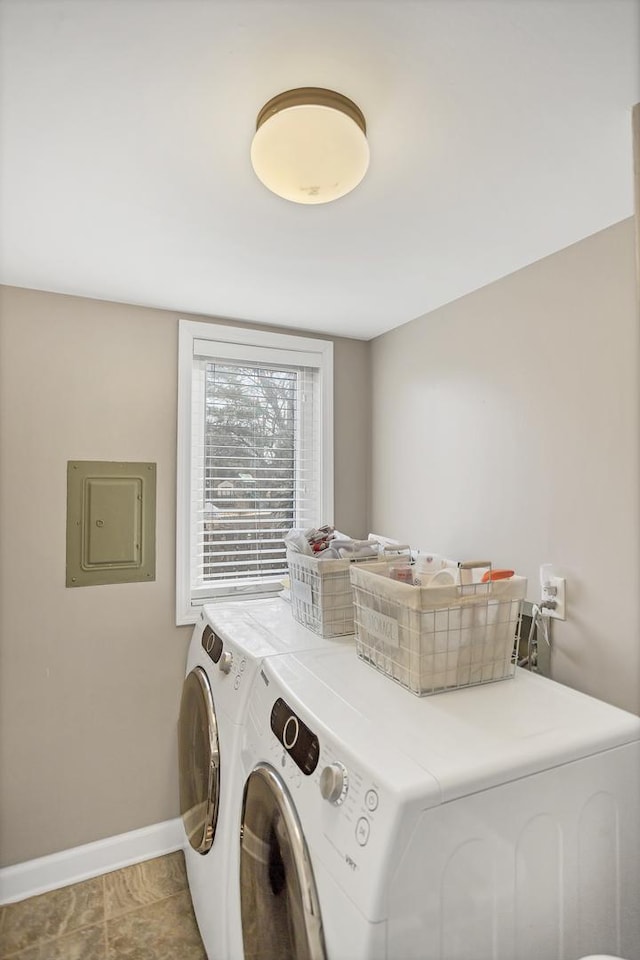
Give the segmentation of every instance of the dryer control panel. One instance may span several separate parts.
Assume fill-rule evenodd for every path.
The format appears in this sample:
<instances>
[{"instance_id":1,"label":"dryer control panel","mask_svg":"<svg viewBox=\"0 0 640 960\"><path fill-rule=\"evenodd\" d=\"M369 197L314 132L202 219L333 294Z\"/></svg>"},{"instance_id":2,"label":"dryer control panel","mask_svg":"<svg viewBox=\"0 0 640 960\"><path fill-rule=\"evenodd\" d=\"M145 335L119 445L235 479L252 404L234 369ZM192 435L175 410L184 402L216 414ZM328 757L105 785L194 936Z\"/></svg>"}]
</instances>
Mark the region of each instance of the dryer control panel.
<instances>
[{"instance_id":1,"label":"dryer control panel","mask_svg":"<svg viewBox=\"0 0 640 960\"><path fill-rule=\"evenodd\" d=\"M291 709L282 698L278 698L273 705L270 721L272 731L301 771L308 776L314 772L318 763L320 748L318 738Z\"/></svg>"},{"instance_id":2,"label":"dryer control panel","mask_svg":"<svg viewBox=\"0 0 640 960\"><path fill-rule=\"evenodd\" d=\"M223 648L223 641L213 630L209 625L206 625L202 634L202 638L201 642L203 648L213 662L217 664L222 654Z\"/></svg>"}]
</instances>

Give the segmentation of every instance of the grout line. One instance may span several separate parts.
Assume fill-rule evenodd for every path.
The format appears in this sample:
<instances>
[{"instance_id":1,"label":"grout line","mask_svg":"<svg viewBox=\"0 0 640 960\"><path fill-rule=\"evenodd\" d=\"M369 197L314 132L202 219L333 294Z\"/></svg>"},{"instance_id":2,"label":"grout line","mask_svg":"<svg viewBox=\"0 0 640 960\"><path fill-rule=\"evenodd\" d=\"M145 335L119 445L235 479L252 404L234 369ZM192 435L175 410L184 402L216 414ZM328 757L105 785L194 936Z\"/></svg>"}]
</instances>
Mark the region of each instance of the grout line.
<instances>
[{"instance_id":1,"label":"grout line","mask_svg":"<svg viewBox=\"0 0 640 960\"><path fill-rule=\"evenodd\" d=\"M188 880L185 871L184 878L184 883L179 889L175 890L171 893L155 896L150 900L144 903L137 902L131 899L127 899L128 905L121 905L120 911L117 915L111 916L107 914L106 893L106 874L104 879L105 895L105 920L109 922L130 914L131 912L160 903L178 894L189 892ZM125 892L130 893L127 889L125 883ZM122 868L128 871L130 868Z\"/></svg>"},{"instance_id":2,"label":"grout line","mask_svg":"<svg viewBox=\"0 0 640 960\"><path fill-rule=\"evenodd\" d=\"M138 904L122 912L115 916L109 917L106 922L110 923L131 915L131 914L141 910L148 909L158 904L163 903L188 891L188 887L181 889L144 904Z\"/></svg>"},{"instance_id":3,"label":"grout line","mask_svg":"<svg viewBox=\"0 0 640 960\"><path fill-rule=\"evenodd\" d=\"M109 929L110 925L116 925L121 921L129 918L136 913L145 911L159 904L165 903L185 893L185 889L169 895L137 907L105 921L105 955L105 960L107 960L109 947L110 933ZM192 905L190 900L190 905L192 910Z\"/></svg>"}]
</instances>

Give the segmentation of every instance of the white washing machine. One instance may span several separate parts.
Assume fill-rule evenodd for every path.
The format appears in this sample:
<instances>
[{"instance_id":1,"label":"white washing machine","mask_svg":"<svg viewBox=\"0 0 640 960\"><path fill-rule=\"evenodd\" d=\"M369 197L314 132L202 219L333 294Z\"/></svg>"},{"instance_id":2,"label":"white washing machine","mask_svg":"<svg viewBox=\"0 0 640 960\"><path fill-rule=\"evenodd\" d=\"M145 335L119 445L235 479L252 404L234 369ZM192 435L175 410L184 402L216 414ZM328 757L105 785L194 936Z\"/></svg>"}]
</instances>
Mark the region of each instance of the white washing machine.
<instances>
[{"instance_id":1,"label":"white washing machine","mask_svg":"<svg viewBox=\"0 0 640 960\"><path fill-rule=\"evenodd\" d=\"M243 780L239 766L240 732L249 691L264 658L295 651L321 648L338 650L353 644L353 638L322 639L295 622L289 605L279 598L206 605L194 630L189 649L179 717L179 768L181 813L185 829L185 855L188 878L195 914L209 960L229 960L229 924L239 924L239 902L237 878L239 856L238 843L240 810Z\"/></svg>"},{"instance_id":2,"label":"white washing machine","mask_svg":"<svg viewBox=\"0 0 640 960\"><path fill-rule=\"evenodd\" d=\"M359 661L352 651L312 652L266 660L256 679L248 707L241 752L244 775L240 870L242 938L231 942L229 956L275 960L574 960L598 952L640 960L640 719L547 679L518 669L516 678L419 699Z\"/></svg>"}]
</instances>

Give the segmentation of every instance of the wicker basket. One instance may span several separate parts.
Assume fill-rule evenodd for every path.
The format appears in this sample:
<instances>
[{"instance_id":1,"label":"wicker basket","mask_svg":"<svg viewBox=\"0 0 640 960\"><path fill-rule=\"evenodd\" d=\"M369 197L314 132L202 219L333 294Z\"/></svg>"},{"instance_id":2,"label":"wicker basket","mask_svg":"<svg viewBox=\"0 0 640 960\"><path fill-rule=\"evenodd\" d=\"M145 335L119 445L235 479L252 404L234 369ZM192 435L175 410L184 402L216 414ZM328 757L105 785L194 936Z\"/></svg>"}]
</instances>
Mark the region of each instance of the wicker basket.
<instances>
[{"instance_id":1,"label":"wicker basket","mask_svg":"<svg viewBox=\"0 0 640 960\"><path fill-rule=\"evenodd\" d=\"M356 648L358 656L418 696L513 677L515 673L521 609L527 586L526 578L518 577L485 583L423 587L390 580L387 561L353 565L349 573L354 593Z\"/></svg>"}]
</instances>

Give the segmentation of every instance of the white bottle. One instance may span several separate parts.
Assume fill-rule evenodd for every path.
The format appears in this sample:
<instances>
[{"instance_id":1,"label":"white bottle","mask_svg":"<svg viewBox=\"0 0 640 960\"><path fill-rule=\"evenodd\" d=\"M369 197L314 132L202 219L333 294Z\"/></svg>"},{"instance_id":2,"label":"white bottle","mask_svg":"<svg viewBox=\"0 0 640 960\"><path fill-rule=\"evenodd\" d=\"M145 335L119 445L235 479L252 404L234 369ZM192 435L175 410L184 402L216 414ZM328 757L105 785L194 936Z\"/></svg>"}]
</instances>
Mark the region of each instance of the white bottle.
<instances>
[{"instance_id":1,"label":"white bottle","mask_svg":"<svg viewBox=\"0 0 640 960\"><path fill-rule=\"evenodd\" d=\"M426 586L434 575L443 568L442 560L440 556L436 554L425 552L419 552L416 559L414 567L414 583L417 585Z\"/></svg>"}]
</instances>

